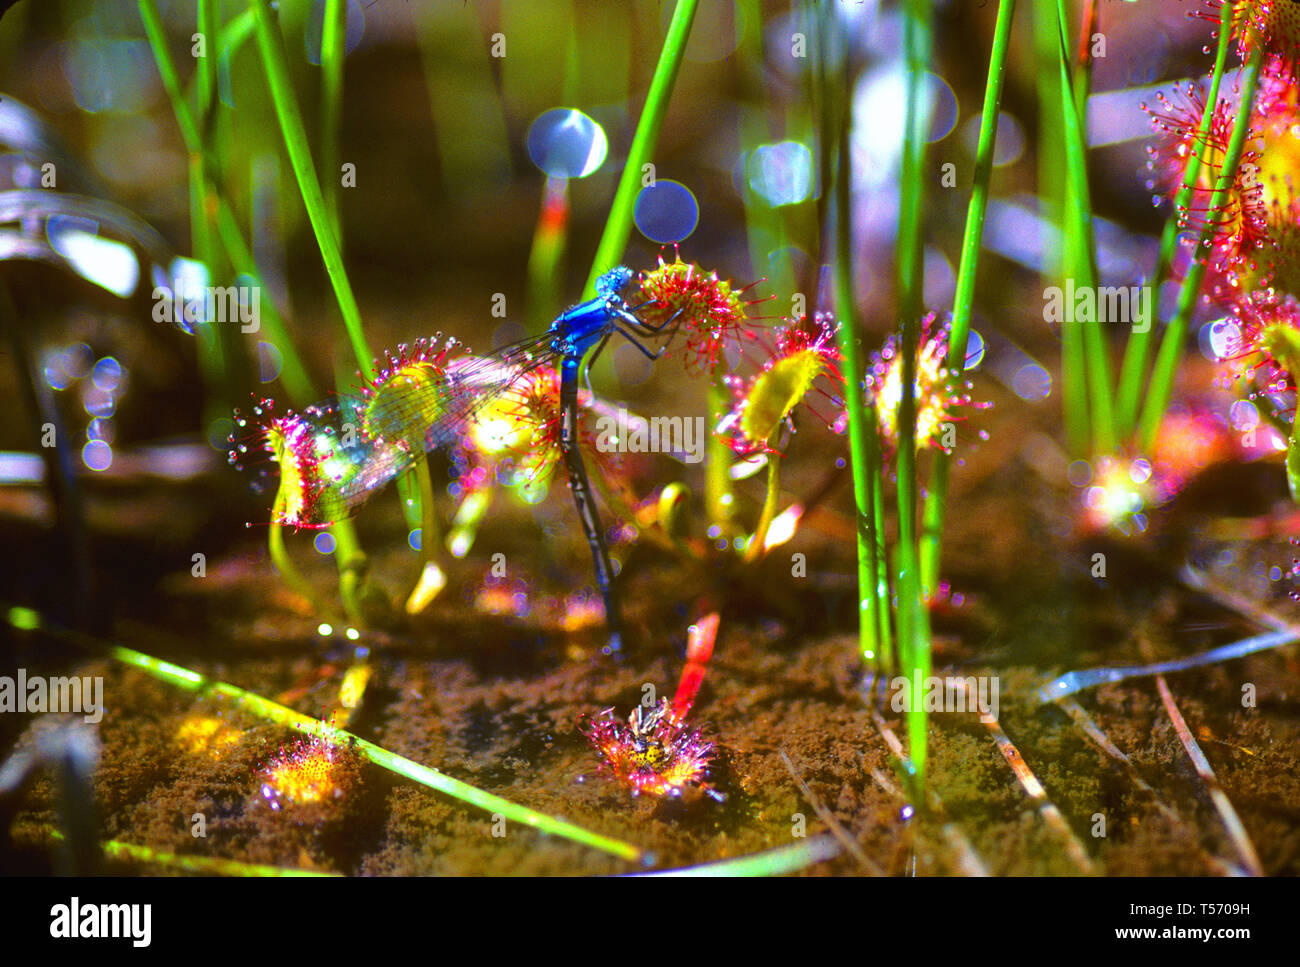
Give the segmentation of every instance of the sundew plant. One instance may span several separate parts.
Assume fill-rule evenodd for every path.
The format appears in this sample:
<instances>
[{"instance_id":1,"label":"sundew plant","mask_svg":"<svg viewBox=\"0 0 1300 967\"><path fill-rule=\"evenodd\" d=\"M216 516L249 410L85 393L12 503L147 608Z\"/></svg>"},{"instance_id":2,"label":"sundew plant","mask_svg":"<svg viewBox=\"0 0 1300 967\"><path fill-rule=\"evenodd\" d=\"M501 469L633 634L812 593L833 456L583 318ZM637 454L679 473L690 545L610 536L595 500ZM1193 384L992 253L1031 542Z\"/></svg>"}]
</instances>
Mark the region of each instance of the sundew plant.
<instances>
[{"instance_id":1,"label":"sundew plant","mask_svg":"<svg viewBox=\"0 0 1300 967\"><path fill-rule=\"evenodd\" d=\"M0 522L5 538L0 714L0 858L21 873L257 876L697 873L701 875L1272 875L1298 872L1300 816L1295 785L1300 336L1300 22L1288 3L1200 0L938 3L932 0L407 2L394 0L48 0L0 13L0 361Z\"/></svg>"}]
</instances>

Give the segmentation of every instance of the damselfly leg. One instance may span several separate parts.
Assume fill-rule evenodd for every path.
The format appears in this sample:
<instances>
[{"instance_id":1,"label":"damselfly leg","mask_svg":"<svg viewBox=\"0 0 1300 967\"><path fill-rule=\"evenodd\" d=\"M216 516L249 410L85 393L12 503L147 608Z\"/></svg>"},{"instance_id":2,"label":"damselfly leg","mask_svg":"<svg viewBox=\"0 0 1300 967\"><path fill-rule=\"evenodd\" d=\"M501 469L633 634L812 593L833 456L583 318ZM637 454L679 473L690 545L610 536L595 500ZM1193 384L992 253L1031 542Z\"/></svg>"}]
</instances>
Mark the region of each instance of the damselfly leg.
<instances>
[{"instance_id":1,"label":"damselfly leg","mask_svg":"<svg viewBox=\"0 0 1300 967\"><path fill-rule=\"evenodd\" d=\"M649 325L637 316L622 295L633 275L630 269L619 267L604 274L597 283L598 297L567 310L551 324L552 348L561 354L561 399L562 421L561 448L576 508L593 557L597 582L603 599L610 636L606 652L615 655L622 648L622 627L612 565L604 530L578 446L577 415L578 376L580 367L590 390L589 368L616 332L652 361L663 354L665 346L652 353L639 340L660 334L677 319L678 312L658 326Z\"/></svg>"}]
</instances>

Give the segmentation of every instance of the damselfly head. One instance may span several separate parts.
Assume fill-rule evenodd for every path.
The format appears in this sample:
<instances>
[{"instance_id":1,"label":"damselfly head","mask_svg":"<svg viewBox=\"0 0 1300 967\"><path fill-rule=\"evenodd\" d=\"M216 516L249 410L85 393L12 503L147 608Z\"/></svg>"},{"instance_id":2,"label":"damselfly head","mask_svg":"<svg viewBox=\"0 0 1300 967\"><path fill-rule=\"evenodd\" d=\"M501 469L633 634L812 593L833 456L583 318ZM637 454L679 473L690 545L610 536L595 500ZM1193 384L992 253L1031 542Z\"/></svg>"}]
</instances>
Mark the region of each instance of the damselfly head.
<instances>
[{"instance_id":1,"label":"damselfly head","mask_svg":"<svg viewBox=\"0 0 1300 967\"><path fill-rule=\"evenodd\" d=\"M616 266L600 276L595 285L597 294L604 298L619 297L631 282L635 274L631 269L625 266Z\"/></svg>"}]
</instances>

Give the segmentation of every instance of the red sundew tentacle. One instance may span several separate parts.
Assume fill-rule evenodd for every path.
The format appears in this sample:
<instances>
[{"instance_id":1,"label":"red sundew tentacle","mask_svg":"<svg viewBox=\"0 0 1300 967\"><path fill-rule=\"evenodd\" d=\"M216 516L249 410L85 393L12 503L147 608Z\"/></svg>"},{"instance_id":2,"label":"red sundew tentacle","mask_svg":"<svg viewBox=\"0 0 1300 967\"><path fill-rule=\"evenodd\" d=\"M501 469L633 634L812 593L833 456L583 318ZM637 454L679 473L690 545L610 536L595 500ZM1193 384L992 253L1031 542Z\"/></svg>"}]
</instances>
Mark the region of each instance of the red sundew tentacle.
<instances>
[{"instance_id":1,"label":"red sundew tentacle","mask_svg":"<svg viewBox=\"0 0 1300 967\"><path fill-rule=\"evenodd\" d=\"M1258 41L1271 57L1279 62L1279 69L1294 74L1300 55L1300 7L1292 0L1240 0L1235 6L1229 28L1236 37L1239 53L1243 61L1248 59ZM1188 16L1213 25L1219 30L1223 29L1222 0L1200 0L1205 6L1188 12Z\"/></svg>"},{"instance_id":2,"label":"red sundew tentacle","mask_svg":"<svg viewBox=\"0 0 1300 967\"><path fill-rule=\"evenodd\" d=\"M364 401L362 430L366 436L378 440L403 441L414 450L424 451L427 428L447 418L458 401L448 379L450 362L462 354L461 345L453 338L446 339L439 333L431 339L420 338L412 345L400 344L395 353L387 352L383 360L376 359L372 369L377 375L362 387L361 395Z\"/></svg>"},{"instance_id":3,"label":"red sundew tentacle","mask_svg":"<svg viewBox=\"0 0 1300 967\"><path fill-rule=\"evenodd\" d=\"M676 249L674 262L666 262L661 253L657 268L640 274L636 291L629 298L634 303L650 303L639 310L640 317L652 327L667 326L666 332L680 331L684 337L683 355L688 368L714 373L723 361L727 347L735 345L743 351L745 342L753 338L756 320L748 316L748 308L764 300L745 300L739 297L756 283L737 290L715 272L707 272L694 263L683 262Z\"/></svg>"},{"instance_id":4,"label":"red sundew tentacle","mask_svg":"<svg viewBox=\"0 0 1300 967\"><path fill-rule=\"evenodd\" d=\"M711 657L716 639L720 618L718 612L712 612L689 629L686 662L672 705L672 715L679 721L684 720L693 705L704 677L707 664Z\"/></svg>"},{"instance_id":5,"label":"red sundew tentacle","mask_svg":"<svg viewBox=\"0 0 1300 967\"><path fill-rule=\"evenodd\" d=\"M1154 176L1150 186L1172 201L1179 196L1194 149L1203 160L1190 200L1176 211L1180 228L1199 234L1209 222L1212 213L1217 219L1207 260L1212 272L1229 278L1250 267L1251 260L1269 247L1263 186L1257 180L1260 159L1254 125L1225 202L1220 206L1211 205L1235 122L1235 112L1225 100L1216 105L1207 136L1201 137L1200 128L1207 106L1200 86L1191 82L1184 88L1175 88L1173 99L1157 92L1157 110L1143 104L1159 140L1148 148L1148 165Z\"/></svg>"},{"instance_id":6,"label":"red sundew tentacle","mask_svg":"<svg viewBox=\"0 0 1300 967\"><path fill-rule=\"evenodd\" d=\"M344 749L317 736L313 735L298 740L288 747L281 746L279 754L260 767L259 774L262 780L260 793L272 810L278 811L287 805L296 806L324 805L343 798L359 778L359 767L354 757Z\"/></svg>"},{"instance_id":7,"label":"red sundew tentacle","mask_svg":"<svg viewBox=\"0 0 1300 967\"><path fill-rule=\"evenodd\" d=\"M281 470L277 504L279 513L275 523L308 529L321 529L348 515L348 502L339 495L324 468L334 453L331 434L334 427L323 425L316 415L322 412L318 407L309 407L300 414L291 410L280 416L275 416L273 399L258 400L253 409L254 438ZM231 462L237 464L248 449L248 443L240 442L230 453ZM236 410L235 419L237 428L247 427L249 420Z\"/></svg>"},{"instance_id":8,"label":"red sundew tentacle","mask_svg":"<svg viewBox=\"0 0 1300 967\"><path fill-rule=\"evenodd\" d=\"M1219 323L1214 333L1218 355L1222 362L1227 363L1232 379L1247 381L1259 387L1263 393L1273 395L1295 393L1297 374L1293 371L1294 363L1286 358L1286 351L1300 341L1300 303L1292 296L1277 293L1270 289L1253 293L1233 306L1232 322Z\"/></svg>"}]
</instances>

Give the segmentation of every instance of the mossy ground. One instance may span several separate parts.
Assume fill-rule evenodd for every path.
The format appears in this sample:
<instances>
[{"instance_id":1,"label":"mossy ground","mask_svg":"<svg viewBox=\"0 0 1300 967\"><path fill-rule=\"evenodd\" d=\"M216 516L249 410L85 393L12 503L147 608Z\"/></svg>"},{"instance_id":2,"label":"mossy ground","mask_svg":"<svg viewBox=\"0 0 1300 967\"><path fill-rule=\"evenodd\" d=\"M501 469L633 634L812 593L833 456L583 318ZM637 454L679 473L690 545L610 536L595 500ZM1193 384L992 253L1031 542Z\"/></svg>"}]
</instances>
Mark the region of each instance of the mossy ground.
<instances>
[{"instance_id":1,"label":"mossy ground","mask_svg":"<svg viewBox=\"0 0 1300 967\"><path fill-rule=\"evenodd\" d=\"M451 584L425 615L401 627L366 634L376 674L352 729L382 746L510 799L642 846L664 867L701 863L791 844L798 813L812 835L824 827L783 763L783 750L814 793L877 865L892 872L952 873L958 862L933 821L904 823L899 799L872 776L897 777L862 694L852 621L852 547L842 539L841 487L787 548L746 578L731 570L712 587L683 579L680 563L645 546L621 551L633 642L621 663L599 655L599 629L566 634L541 622L484 615L471 605L491 553L500 550L537 599L566 592L586 578L585 550L559 488L539 517L501 505L467 558L451 565ZM1289 562L1287 542L1210 545L1187 538L1209 527L1198 497L1158 514L1152 532L1138 542L1064 535L1071 499L1034 470L1052 449L1032 424L980 446L956 474L946 575L965 602L934 614L936 674L998 675L1002 724L1101 873L1215 875L1238 859L1149 679L1103 686L1079 700L1177 818L1171 818L1057 708L1032 705L1034 689L1063 670L1194 653L1252 632L1246 620L1182 587L1175 575L1186 559L1208 558L1212 573L1270 608L1288 604L1266 567ZM496 837L491 816L357 760L346 795L326 803L271 810L261 793L260 770L294 734L41 637L13 640L10 663L29 669L104 675L106 712L99 728L103 756L94 787L104 836L163 850L362 875L616 873L632 869L620 859L512 824ZM187 548L222 532L214 521L178 515L187 523L151 536L98 541L101 575L118 611L110 637L318 715L333 705L354 645L317 634L317 620L278 582L261 547L240 527L211 554L205 579L190 576ZM1300 672L1294 647L1170 677L1170 686L1270 874L1300 872ZM728 799L637 800L604 776L577 725L581 715L611 706L625 715L651 685L670 695L682 665L685 627L705 591L723 612L722 632L692 717L718 745L713 780ZM971 714L932 716L930 784L993 874L1068 874L1082 871L1017 783L988 733ZM395 589L415 572L389 500L376 507L363 528L374 580ZM55 785L43 776L13 815L15 869L49 869L48 855L32 838L55 819ZM217 750L186 748L177 735L193 716L221 716L227 738ZM292 546L313 581L328 589L333 565L299 538ZM123 505L194 506L204 484L187 494L115 496ZM49 722L4 721L6 753ZM859 874L859 863L847 855L810 869L814 873ZM806 463L789 485L808 488L823 469ZM792 577L789 554L808 554L808 577ZM1090 576L1095 551L1107 554L1108 578ZM195 812L205 816L207 837L190 835ZM1256 707L1242 707L1244 683L1256 685ZM904 735L901 718L886 706L885 719ZM1271 467L1264 494L1282 479ZM116 864L113 871L161 872Z\"/></svg>"}]
</instances>

